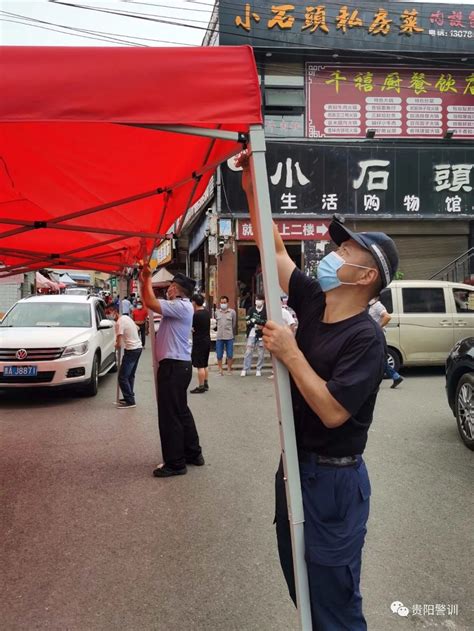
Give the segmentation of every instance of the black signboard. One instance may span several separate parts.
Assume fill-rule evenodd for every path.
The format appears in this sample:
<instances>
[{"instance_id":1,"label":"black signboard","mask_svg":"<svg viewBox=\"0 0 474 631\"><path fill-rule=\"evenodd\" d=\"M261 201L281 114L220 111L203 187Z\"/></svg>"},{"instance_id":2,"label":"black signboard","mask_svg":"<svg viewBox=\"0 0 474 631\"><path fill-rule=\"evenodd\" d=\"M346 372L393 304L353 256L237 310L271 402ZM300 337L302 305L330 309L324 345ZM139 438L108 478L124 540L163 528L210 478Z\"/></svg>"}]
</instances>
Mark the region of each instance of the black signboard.
<instances>
[{"instance_id":1,"label":"black signboard","mask_svg":"<svg viewBox=\"0 0 474 631\"><path fill-rule=\"evenodd\" d=\"M219 42L224 45L250 44L255 47L277 47L288 46L360 50L430 52L472 52L474 41L474 5L460 4L386 2L382 3L354 2L349 5L343 2L315 3L310 6L307 0L296 0L286 3L263 0L252 0L248 2L221 2L219 9Z\"/></svg>"},{"instance_id":2,"label":"black signboard","mask_svg":"<svg viewBox=\"0 0 474 631\"><path fill-rule=\"evenodd\" d=\"M349 215L388 218L474 218L474 147L466 145L439 144L401 145L378 143L374 141L338 143L331 141L281 142L267 142L267 164L270 194L273 214L282 216L313 214L330 217L335 213ZM233 158L222 167L224 191L222 213L247 214L246 200L241 188L241 173L235 169Z\"/></svg>"}]
</instances>

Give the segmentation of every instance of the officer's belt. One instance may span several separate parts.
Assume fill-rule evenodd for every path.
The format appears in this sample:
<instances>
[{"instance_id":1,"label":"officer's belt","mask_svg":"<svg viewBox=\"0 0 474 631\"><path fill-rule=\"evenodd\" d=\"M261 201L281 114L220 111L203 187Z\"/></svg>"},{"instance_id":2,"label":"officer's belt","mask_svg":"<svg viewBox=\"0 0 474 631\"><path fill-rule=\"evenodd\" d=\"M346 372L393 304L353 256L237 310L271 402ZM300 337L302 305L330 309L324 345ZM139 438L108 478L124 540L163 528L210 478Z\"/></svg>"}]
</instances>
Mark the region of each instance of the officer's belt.
<instances>
[{"instance_id":1,"label":"officer's belt","mask_svg":"<svg viewBox=\"0 0 474 631\"><path fill-rule=\"evenodd\" d=\"M346 467L358 465L359 460L357 456L334 457L326 456L311 452L299 452L299 461L303 463L311 463L323 466Z\"/></svg>"}]
</instances>

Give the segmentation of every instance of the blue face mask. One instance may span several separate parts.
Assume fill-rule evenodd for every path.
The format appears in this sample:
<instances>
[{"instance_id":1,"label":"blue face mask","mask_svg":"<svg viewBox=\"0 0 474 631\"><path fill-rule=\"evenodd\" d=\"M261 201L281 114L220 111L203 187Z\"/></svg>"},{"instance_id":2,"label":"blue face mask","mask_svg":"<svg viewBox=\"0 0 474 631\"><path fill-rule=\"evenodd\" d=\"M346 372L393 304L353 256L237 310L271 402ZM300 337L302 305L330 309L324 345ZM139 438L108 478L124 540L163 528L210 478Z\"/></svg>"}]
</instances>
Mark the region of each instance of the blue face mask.
<instances>
[{"instance_id":1,"label":"blue face mask","mask_svg":"<svg viewBox=\"0 0 474 631\"><path fill-rule=\"evenodd\" d=\"M321 260L317 269L317 277L323 292L327 292L336 288L342 285L357 285L357 283L342 282L339 278L337 273L340 268L345 265L349 265L354 267L366 269L373 269L369 267L348 263L338 254L335 252L331 252Z\"/></svg>"}]
</instances>

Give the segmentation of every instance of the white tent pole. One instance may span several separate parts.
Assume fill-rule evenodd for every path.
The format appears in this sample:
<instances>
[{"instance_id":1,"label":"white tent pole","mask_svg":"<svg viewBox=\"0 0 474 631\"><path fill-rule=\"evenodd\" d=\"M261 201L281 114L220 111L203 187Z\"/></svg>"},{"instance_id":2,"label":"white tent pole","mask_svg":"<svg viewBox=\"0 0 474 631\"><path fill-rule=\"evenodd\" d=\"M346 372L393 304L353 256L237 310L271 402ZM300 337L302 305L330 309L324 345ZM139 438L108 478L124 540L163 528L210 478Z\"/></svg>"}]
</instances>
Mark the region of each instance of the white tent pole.
<instances>
[{"instance_id":1,"label":"white tent pole","mask_svg":"<svg viewBox=\"0 0 474 631\"><path fill-rule=\"evenodd\" d=\"M304 529L304 517L295 432L289 377L286 367L273 357L274 378L280 433L281 446L293 553L293 560L298 612L302 631L310 631L312 627L307 568L305 560ZM259 125L250 127L250 166L255 194L257 225L252 227L258 232L265 291L266 306L268 317L279 324L283 324L273 231L273 226L270 202L265 154L265 138L263 128Z\"/></svg>"}]
</instances>

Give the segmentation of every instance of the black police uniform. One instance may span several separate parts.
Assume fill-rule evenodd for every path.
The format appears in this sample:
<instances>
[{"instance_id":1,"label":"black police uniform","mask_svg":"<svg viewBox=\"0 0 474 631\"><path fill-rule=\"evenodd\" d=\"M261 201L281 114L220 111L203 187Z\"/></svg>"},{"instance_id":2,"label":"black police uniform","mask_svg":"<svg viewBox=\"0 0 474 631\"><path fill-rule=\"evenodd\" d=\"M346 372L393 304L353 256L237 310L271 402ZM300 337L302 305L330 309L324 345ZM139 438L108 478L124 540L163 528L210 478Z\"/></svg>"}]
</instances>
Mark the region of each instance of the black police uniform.
<instances>
[{"instance_id":1,"label":"black police uniform","mask_svg":"<svg viewBox=\"0 0 474 631\"><path fill-rule=\"evenodd\" d=\"M362 598L359 591L361 556L369 510L370 482L362 454L365 448L379 386L383 376L386 351L383 333L366 311L340 322L328 324L321 321L325 310L325 296L318 282L295 269L290 280L288 304L294 309L299 323L296 339L299 347L315 372L326 381L329 392L352 415L342 426L328 429L306 402L292 380L292 394L305 519L305 543L314 629L323 631L340 630L360 631L367 629L362 610ZM276 477L276 527L280 560L291 596L296 602L290 533L281 461Z\"/></svg>"}]
</instances>

